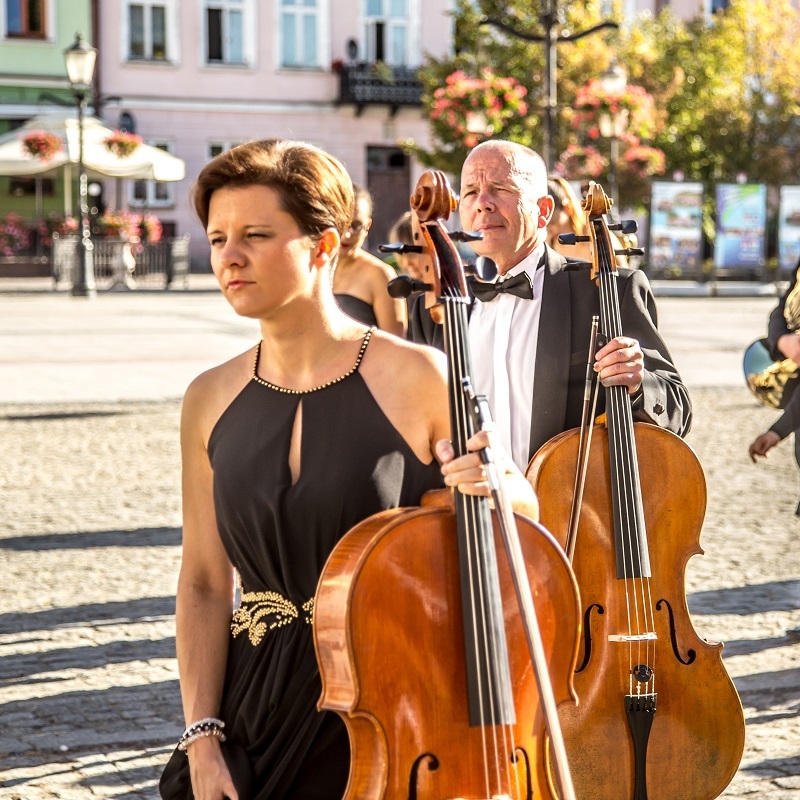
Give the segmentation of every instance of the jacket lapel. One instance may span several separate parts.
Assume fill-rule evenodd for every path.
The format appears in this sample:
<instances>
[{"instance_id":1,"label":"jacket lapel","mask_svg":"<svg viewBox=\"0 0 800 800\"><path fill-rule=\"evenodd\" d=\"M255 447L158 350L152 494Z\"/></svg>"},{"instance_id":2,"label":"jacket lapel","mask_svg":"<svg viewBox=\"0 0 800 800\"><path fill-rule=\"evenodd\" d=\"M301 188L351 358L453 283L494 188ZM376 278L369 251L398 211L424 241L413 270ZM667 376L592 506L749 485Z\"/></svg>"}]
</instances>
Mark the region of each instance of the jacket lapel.
<instances>
[{"instance_id":1,"label":"jacket lapel","mask_svg":"<svg viewBox=\"0 0 800 800\"><path fill-rule=\"evenodd\" d=\"M533 399L529 458L547 441L564 430L569 376L571 345L571 298L569 274L563 271L567 260L546 246L546 260L536 357Z\"/></svg>"}]
</instances>

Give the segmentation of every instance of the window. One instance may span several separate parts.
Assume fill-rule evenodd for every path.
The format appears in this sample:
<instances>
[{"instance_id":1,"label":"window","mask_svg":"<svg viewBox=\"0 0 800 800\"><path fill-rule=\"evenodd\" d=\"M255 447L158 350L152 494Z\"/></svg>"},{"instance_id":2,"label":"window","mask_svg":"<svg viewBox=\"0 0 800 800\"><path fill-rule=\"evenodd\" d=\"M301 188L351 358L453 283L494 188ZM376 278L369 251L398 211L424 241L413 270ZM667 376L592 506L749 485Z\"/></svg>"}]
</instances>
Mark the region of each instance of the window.
<instances>
[{"instance_id":1,"label":"window","mask_svg":"<svg viewBox=\"0 0 800 800\"><path fill-rule=\"evenodd\" d=\"M208 149L207 153L208 161L227 151L241 142L229 141L213 141L208 143Z\"/></svg>"},{"instance_id":2,"label":"window","mask_svg":"<svg viewBox=\"0 0 800 800\"><path fill-rule=\"evenodd\" d=\"M128 4L128 58L132 60L138 59L149 60L166 60L168 56L167 35L167 5L163 2L153 2L149 0Z\"/></svg>"},{"instance_id":3,"label":"window","mask_svg":"<svg viewBox=\"0 0 800 800\"><path fill-rule=\"evenodd\" d=\"M245 31L252 31L254 27L253 21L249 18L251 14L251 0L203 0L205 8L206 42L206 63L244 64L248 62L249 48Z\"/></svg>"},{"instance_id":4,"label":"window","mask_svg":"<svg viewBox=\"0 0 800 800\"><path fill-rule=\"evenodd\" d=\"M711 0L710 7L710 11L712 14L724 11L729 7L729 0Z\"/></svg>"},{"instance_id":5,"label":"window","mask_svg":"<svg viewBox=\"0 0 800 800\"><path fill-rule=\"evenodd\" d=\"M318 0L281 0L281 18L280 22L281 38L281 65L289 67L316 67L320 65L319 55L321 48L318 41L320 30L320 12Z\"/></svg>"},{"instance_id":6,"label":"window","mask_svg":"<svg viewBox=\"0 0 800 800\"><path fill-rule=\"evenodd\" d=\"M365 0L366 7L365 24L366 59L371 62L381 61L393 66L405 66L409 64L410 37L409 0Z\"/></svg>"},{"instance_id":7,"label":"window","mask_svg":"<svg viewBox=\"0 0 800 800\"><path fill-rule=\"evenodd\" d=\"M46 33L45 26L45 0L6 0L6 30L8 37L44 38Z\"/></svg>"},{"instance_id":8,"label":"window","mask_svg":"<svg viewBox=\"0 0 800 800\"><path fill-rule=\"evenodd\" d=\"M174 205L174 191L172 183L150 180L135 180L132 185L130 205L153 207L162 207ZM172 152L172 145L166 142L152 141L147 143L167 152Z\"/></svg>"}]
</instances>

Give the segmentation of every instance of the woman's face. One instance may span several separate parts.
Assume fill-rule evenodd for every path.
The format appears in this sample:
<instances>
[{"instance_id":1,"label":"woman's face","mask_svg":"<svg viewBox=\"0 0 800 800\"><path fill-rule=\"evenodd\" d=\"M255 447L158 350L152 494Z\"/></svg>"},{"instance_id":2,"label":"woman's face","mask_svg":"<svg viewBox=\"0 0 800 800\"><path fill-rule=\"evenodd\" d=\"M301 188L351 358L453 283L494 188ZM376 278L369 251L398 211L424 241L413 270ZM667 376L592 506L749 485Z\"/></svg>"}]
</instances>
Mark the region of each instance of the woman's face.
<instances>
[{"instance_id":1,"label":"woman's face","mask_svg":"<svg viewBox=\"0 0 800 800\"><path fill-rule=\"evenodd\" d=\"M322 239L318 241L302 233L293 217L281 208L279 196L273 189L263 186L254 186L218 189L211 195L207 233L211 248L211 265L224 295L239 315L256 318L268 317L290 304L296 297L310 297L319 279L320 268L328 263L330 254L338 243L338 237L332 229L323 233Z\"/></svg>"},{"instance_id":2,"label":"woman's face","mask_svg":"<svg viewBox=\"0 0 800 800\"><path fill-rule=\"evenodd\" d=\"M370 209L368 201L361 196L356 202L354 216L352 220L350 228L346 231L341 241L341 253L345 258L354 256L363 245L367 237L372 222Z\"/></svg>"}]
</instances>

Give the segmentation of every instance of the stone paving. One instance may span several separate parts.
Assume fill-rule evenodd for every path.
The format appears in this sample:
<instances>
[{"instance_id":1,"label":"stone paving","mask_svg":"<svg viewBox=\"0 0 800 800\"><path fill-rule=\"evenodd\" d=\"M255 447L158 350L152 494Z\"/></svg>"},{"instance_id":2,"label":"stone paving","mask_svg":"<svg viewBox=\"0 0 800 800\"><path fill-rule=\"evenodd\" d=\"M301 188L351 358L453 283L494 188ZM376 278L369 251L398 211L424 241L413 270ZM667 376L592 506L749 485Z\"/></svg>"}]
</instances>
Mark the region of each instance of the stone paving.
<instances>
[{"instance_id":1,"label":"stone paving","mask_svg":"<svg viewBox=\"0 0 800 800\"><path fill-rule=\"evenodd\" d=\"M178 423L187 362L193 374L245 348L254 335L249 323L233 319L213 294L104 295L92 304L62 296L0 295L0 576L0 799L11 800L155 799L158 774L183 726L174 650L174 597L180 554ZM740 693L747 721L747 744L740 770L722 796L728 800L800 798L800 641L785 632L800 625L800 522L793 515L800 489L789 443L777 448L771 458L753 467L746 456L747 443L775 417L752 401L737 370L743 347L762 332L771 298L664 298L659 301L663 329L693 394L696 421L689 440L704 465L710 494L701 543L707 554L691 558L687 571L687 595L696 628L703 638L725 641L725 663Z\"/></svg>"}]
</instances>

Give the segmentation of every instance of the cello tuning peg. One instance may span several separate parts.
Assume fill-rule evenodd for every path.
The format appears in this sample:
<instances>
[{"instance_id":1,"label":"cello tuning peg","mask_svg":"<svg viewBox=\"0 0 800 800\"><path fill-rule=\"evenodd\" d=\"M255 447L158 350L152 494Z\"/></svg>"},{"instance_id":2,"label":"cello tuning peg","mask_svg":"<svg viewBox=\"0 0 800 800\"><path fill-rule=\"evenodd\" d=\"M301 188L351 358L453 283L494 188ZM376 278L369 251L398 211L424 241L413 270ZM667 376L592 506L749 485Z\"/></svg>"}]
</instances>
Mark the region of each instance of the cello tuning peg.
<instances>
[{"instance_id":1,"label":"cello tuning peg","mask_svg":"<svg viewBox=\"0 0 800 800\"><path fill-rule=\"evenodd\" d=\"M460 242L464 242L477 241L483 238L483 232L454 231L448 232L448 234L451 241Z\"/></svg>"},{"instance_id":2,"label":"cello tuning peg","mask_svg":"<svg viewBox=\"0 0 800 800\"><path fill-rule=\"evenodd\" d=\"M429 291L432 287L430 284L412 279L408 276L398 276L387 283L387 291L390 296L396 299L407 297L415 293Z\"/></svg>"},{"instance_id":3,"label":"cello tuning peg","mask_svg":"<svg viewBox=\"0 0 800 800\"><path fill-rule=\"evenodd\" d=\"M608 230L619 231L624 235L628 235L636 233L638 229L638 223L634 220L627 220L608 225Z\"/></svg>"},{"instance_id":4,"label":"cello tuning peg","mask_svg":"<svg viewBox=\"0 0 800 800\"><path fill-rule=\"evenodd\" d=\"M382 244L378 245L378 249L380 252L396 254L421 253L423 252L423 247L416 245L409 245L401 243L393 243L389 244Z\"/></svg>"},{"instance_id":5,"label":"cello tuning peg","mask_svg":"<svg viewBox=\"0 0 800 800\"><path fill-rule=\"evenodd\" d=\"M614 251L616 255L627 256L644 256L644 248L626 248L624 249Z\"/></svg>"},{"instance_id":6,"label":"cello tuning peg","mask_svg":"<svg viewBox=\"0 0 800 800\"><path fill-rule=\"evenodd\" d=\"M573 234L559 234L558 239L559 243L565 245L573 245L582 242L590 242L590 236L580 236Z\"/></svg>"}]
</instances>

